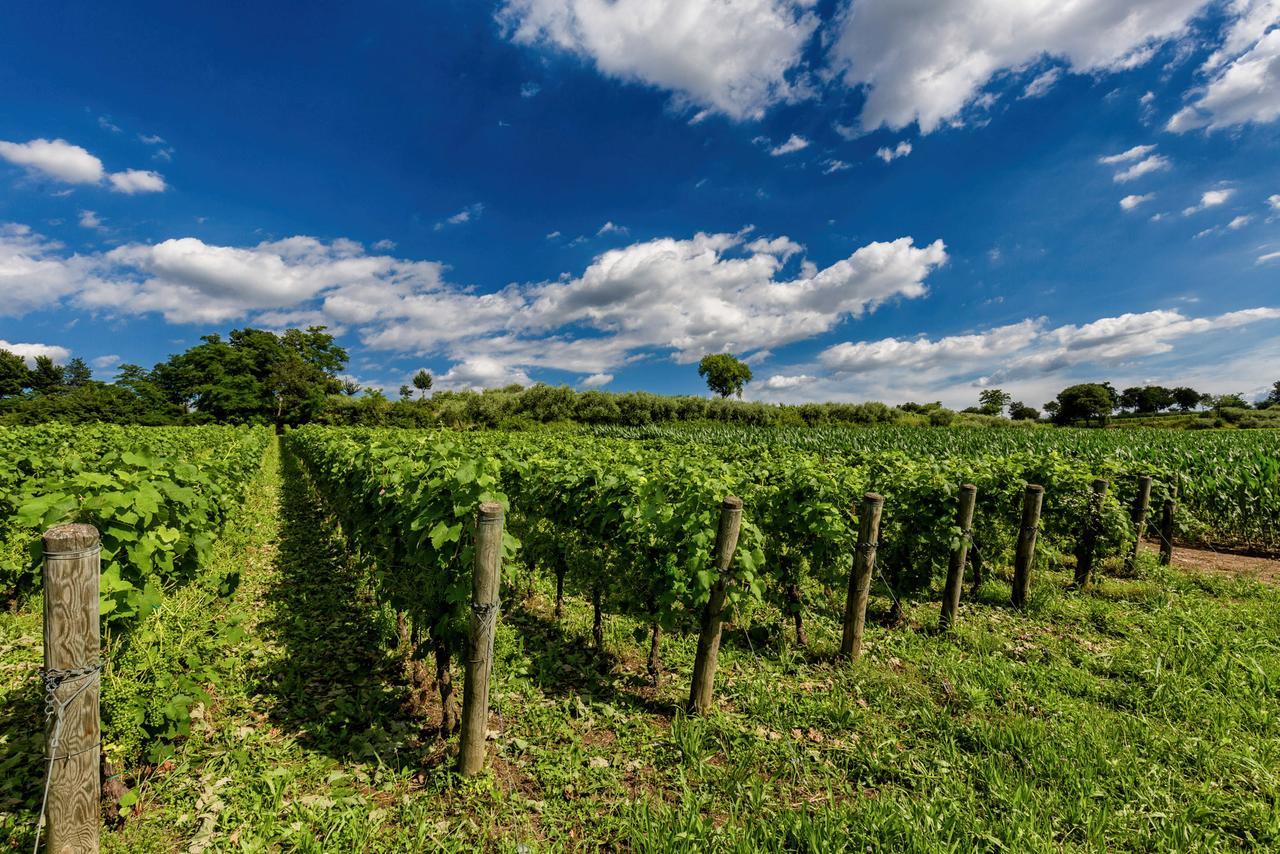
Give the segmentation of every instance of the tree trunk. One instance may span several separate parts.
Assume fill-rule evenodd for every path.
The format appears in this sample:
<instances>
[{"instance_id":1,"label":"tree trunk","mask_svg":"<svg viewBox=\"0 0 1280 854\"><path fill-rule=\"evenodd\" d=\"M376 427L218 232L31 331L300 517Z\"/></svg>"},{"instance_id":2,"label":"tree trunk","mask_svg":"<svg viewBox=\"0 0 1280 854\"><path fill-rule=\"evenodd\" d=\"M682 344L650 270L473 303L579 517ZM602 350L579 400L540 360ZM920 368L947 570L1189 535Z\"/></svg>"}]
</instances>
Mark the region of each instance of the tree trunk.
<instances>
[{"instance_id":1,"label":"tree trunk","mask_svg":"<svg viewBox=\"0 0 1280 854\"><path fill-rule=\"evenodd\" d=\"M564 581L566 569L564 563L560 562L557 566L556 573L556 587L555 616L558 621L562 616L564 596Z\"/></svg>"},{"instance_id":2,"label":"tree trunk","mask_svg":"<svg viewBox=\"0 0 1280 854\"><path fill-rule=\"evenodd\" d=\"M661 680L660 645L661 631L661 626L655 619L651 628L651 644L647 664L647 671L653 685L656 689L660 684Z\"/></svg>"},{"instance_id":3,"label":"tree trunk","mask_svg":"<svg viewBox=\"0 0 1280 854\"><path fill-rule=\"evenodd\" d=\"M807 638L803 623L803 605L799 585L793 581L787 587L787 605L792 614L797 645L801 647L807 647Z\"/></svg>"},{"instance_id":4,"label":"tree trunk","mask_svg":"<svg viewBox=\"0 0 1280 854\"><path fill-rule=\"evenodd\" d=\"M441 700L441 716L440 733L443 738L455 732L460 727L460 715L451 672L451 651L449 645L444 640L437 640L434 647L435 651L436 678Z\"/></svg>"},{"instance_id":5,"label":"tree trunk","mask_svg":"<svg viewBox=\"0 0 1280 854\"><path fill-rule=\"evenodd\" d=\"M593 622L592 635L595 648L598 652L603 651L603 633L601 599L601 590L598 584L593 589L592 593L593 613Z\"/></svg>"}]
</instances>

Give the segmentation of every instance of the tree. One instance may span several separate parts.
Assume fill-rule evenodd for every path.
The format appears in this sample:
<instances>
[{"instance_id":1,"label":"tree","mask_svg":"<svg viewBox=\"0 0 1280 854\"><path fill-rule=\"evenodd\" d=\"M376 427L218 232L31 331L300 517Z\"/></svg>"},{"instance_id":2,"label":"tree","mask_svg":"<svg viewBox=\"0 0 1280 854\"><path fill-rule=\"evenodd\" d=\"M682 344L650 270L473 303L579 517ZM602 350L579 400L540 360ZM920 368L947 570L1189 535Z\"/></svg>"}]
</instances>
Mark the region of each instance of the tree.
<instances>
[{"instance_id":1,"label":"tree","mask_svg":"<svg viewBox=\"0 0 1280 854\"><path fill-rule=\"evenodd\" d=\"M413 386L420 391L420 399L425 399L426 393L432 388L433 382L433 377L426 369L419 369L414 375L412 379Z\"/></svg>"},{"instance_id":2,"label":"tree","mask_svg":"<svg viewBox=\"0 0 1280 854\"><path fill-rule=\"evenodd\" d=\"M64 371L63 367L54 363L51 357L44 355L35 357L35 366L31 369L27 385L34 391L40 394L46 394L54 391L64 384Z\"/></svg>"},{"instance_id":3,"label":"tree","mask_svg":"<svg viewBox=\"0 0 1280 854\"><path fill-rule=\"evenodd\" d=\"M1280 406L1280 381L1276 381L1268 394L1263 400L1263 402L1270 406Z\"/></svg>"},{"instance_id":4,"label":"tree","mask_svg":"<svg viewBox=\"0 0 1280 854\"><path fill-rule=\"evenodd\" d=\"M356 395L360 392L361 388L358 383L357 383L352 380L344 380L342 383L342 393L348 397L352 397Z\"/></svg>"},{"instance_id":5,"label":"tree","mask_svg":"<svg viewBox=\"0 0 1280 854\"><path fill-rule=\"evenodd\" d=\"M401 401L407 402L411 400L413 392L413 389L408 385L401 385L399 388L399 394Z\"/></svg>"},{"instance_id":6,"label":"tree","mask_svg":"<svg viewBox=\"0 0 1280 854\"><path fill-rule=\"evenodd\" d=\"M1184 413L1188 412L1205 403L1208 396L1188 387L1176 387L1171 390L1171 394L1175 405Z\"/></svg>"},{"instance_id":7,"label":"tree","mask_svg":"<svg viewBox=\"0 0 1280 854\"><path fill-rule=\"evenodd\" d=\"M729 353L722 353L704 356L699 365L699 375L704 378L710 390L725 399L731 395L741 396L744 385L753 378L749 366Z\"/></svg>"},{"instance_id":8,"label":"tree","mask_svg":"<svg viewBox=\"0 0 1280 854\"><path fill-rule=\"evenodd\" d=\"M29 373L23 358L5 349L0 349L0 397L6 397L20 394L28 385Z\"/></svg>"},{"instance_id":9,"label":"tree","mask_svg":"<svg viewBox=\"0 0 1280 854\"><path fill-rule=\"evenodd\" d=\"M201 343L155 367L150 377L172 403L186 409L194 408L199 420L238 423L275 423L278 427L313 420L325 406L328 395L340 392L342 385L335 375L346 366L347 354L322 327L312 326L305 331L290 329L282 335L251 328L233 330L225 341L217 334L203 336Z\"/></svg>"},{"instance_id":10,"label":"tree","mask_svg":"<svg viewBox=\"0 0 1280 854\"><path fill-rule=\"evenodd\" d=\"M1092 421L1101 426L1105 425L1110 415L1116 407L1118 395L1108 384L1086 383L1070 386L1057 395L1057 407L1053 415L1055 422L1061 424L1070 424L1080 421L1088 422Z\"/></svg>"},{"instance_id":11,"label":"tree","mask_svg":"<svg viewBox=\"0 0 1280 854\"><path fill-rule=\"evenodd\" d=\"M998 388L990 388L982 391L979 396L979 410L981 414L996 416L1000 415L1004 408L1009 405L1012 399L1011 395Z\"/></svg>"},{"instance_id":12,"label":"tree","mask_svg":"<svg viewBox=\"0 0 1280 854\"><path fill-rule=\"evenodd\" d=\"M1009 417L1013 420L1038 420L1040 413L1038 410L1019 401L1014 401L1009 404Z\"/></svg>"},{"instance_id":13,"label":"tree","mask_svg":"<svg viewBox=\"0 0 1280 854\"><path fill-rule=\"evenodd\" d=\"M1161 386L1148 385L1150 386L1126 388L1122 393L1119 401L1122 408L1130 409L1141 414L1153 414L1170 407L1175 403L1173 391Z\"/></svg>"},{"instance_id":14,"label":"tree","mask_svg":"<svg viewBox=\"0 0 1280 854\"><path fill-rule=\"evenodd\" d=\"M1220 411L1227 408L1249 408L1249 404L1241 394L1235 393L1222 394L1212 398L1212 405L1214 409Z\"/></svg>"},{"instance_id":15,"label":"tree","mask_svg":"<svg viewBox=\"0 0 1280 854\"><path fill-rule=\"evenodd\" d=\"M92 381L92 373L88 365L79 357L74 357L67 362L63 369L63 382L67 387L74 388L85 386Z\"/></svg>"}]
</instances>

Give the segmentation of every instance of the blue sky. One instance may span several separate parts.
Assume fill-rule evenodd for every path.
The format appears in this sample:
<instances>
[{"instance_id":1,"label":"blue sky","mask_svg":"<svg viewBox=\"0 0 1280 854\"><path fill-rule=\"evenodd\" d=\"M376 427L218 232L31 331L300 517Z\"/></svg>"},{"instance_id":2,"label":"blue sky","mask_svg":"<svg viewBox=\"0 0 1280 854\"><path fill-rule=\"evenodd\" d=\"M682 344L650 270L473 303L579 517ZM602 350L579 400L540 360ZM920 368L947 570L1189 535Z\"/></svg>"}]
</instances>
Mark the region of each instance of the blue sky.
<instances>
[{"instance_id":1,"label":"blue sky","mask_svg":"<svg viewBox=\"0 0 1280 854\"><path fill-rule=\"evenodd\" d=\"M936 400L967 406L983 385L999 385L1037 406L1071 381L1163 382L1258 395L1280 375L1280 0L1083 0L1070 6L1046 0L809 0L462 0L458 2L335 4L11 3L0 35L0 344L25 355L83 356L108 378L119 361L151 365L214 330L326 323L352 351L351 377L393 390L424 366L447 388L541 381L588 387L698 393L697 358L726 349L748 358L756 375L747 396L764 400Z\"/></svg>"}]
</instances>

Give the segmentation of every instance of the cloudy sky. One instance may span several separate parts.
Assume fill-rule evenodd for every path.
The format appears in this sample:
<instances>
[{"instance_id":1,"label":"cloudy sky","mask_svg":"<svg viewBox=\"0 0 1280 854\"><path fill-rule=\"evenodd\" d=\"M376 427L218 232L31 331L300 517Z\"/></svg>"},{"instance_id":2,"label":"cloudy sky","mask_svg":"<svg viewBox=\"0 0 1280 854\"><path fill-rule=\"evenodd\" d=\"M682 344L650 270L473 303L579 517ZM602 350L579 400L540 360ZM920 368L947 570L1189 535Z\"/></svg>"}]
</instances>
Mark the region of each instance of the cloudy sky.
<instances>
[{"instance_id":1,"label":"cloudy sky","mask_svg":"<svg viewBox=\"0 0 1280 854\"><path fill-rule=\"evenodd\" d=\"M0 348L86 359L107 379L120 361L151 365L214 330L327 324L351 350L354 378L393 390L424 366L447 388L538 381L622 390L701 391L695 363L703 354L728 350L747 358L756 374L748 395L759 400L940 400L963 407L993 383L1038 406L1071 381L1166 382L1256 395L1280 377L1280 0L480 0L330 4L49 3L7 5L0 40Z\"/></svg>"}]
</instances>

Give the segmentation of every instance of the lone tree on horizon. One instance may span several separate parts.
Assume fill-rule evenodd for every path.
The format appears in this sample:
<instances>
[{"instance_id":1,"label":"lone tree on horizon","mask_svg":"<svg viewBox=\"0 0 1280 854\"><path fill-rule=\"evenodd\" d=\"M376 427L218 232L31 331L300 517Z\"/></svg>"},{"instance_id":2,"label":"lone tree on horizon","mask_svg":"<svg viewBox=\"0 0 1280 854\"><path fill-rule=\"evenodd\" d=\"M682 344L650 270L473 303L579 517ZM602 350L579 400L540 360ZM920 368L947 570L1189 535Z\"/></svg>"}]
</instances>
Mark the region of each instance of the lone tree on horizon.
<instances>
[{"instance_id":1,"label":"lone tree on horizon","mask_svg":"<svg viewBox=\"0 0 1280 854\"><path fill-rule=\"evenodd\" d=\"M735 395L740 398L745 384L752 379L752 372L747 364L728 353L705 355L700 362L698 372L705 380L709 389L723 398Z\"/></svg>"},{"instance_id":2,"label":"lone tree on horizon","mask_svg":"<svg viewBox=\"0 0 1280 854\"><path fill-rule=\"evenodd\" d=\"M433 382L432 375L424 369L420 369L415 374L412 379L413 386L420 391L420 399L425 399L426 392L431 389Z\"/></svg>"},{"instance_id":3,"label":"lone tree on horizon","mask_svg":"<svg viewBox=\"0 0 1280 854\"><path fill-rule=\"evenodd\" d=\"M999 416L1005 408L1011 404L1012 400L1011 395L998 388L990 388L982 391L979 396L979 409L982 414L994 416Z\"/></svg>"}]
</instances>

